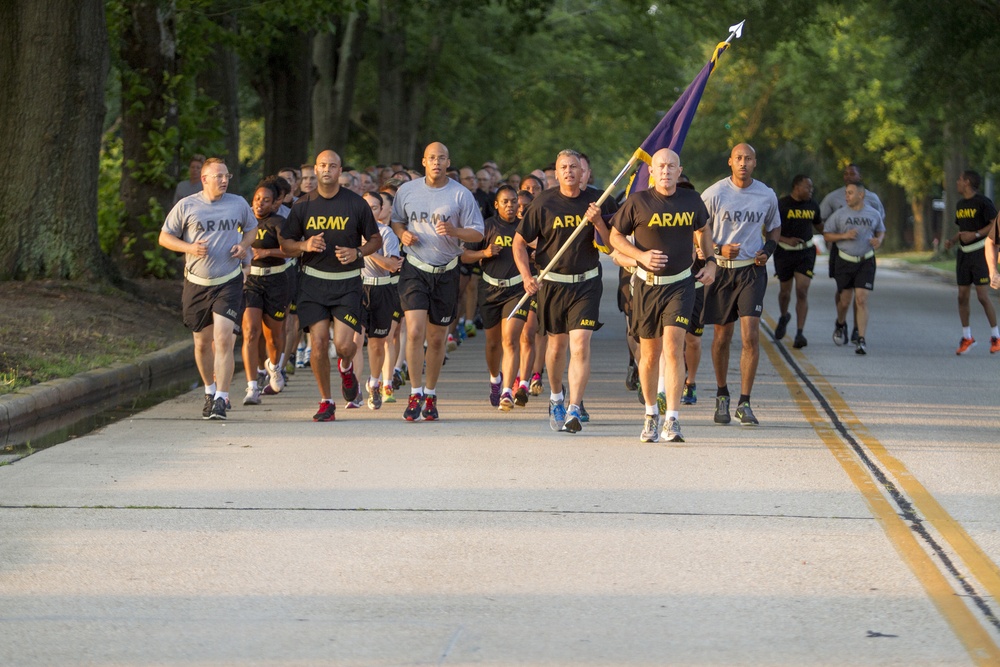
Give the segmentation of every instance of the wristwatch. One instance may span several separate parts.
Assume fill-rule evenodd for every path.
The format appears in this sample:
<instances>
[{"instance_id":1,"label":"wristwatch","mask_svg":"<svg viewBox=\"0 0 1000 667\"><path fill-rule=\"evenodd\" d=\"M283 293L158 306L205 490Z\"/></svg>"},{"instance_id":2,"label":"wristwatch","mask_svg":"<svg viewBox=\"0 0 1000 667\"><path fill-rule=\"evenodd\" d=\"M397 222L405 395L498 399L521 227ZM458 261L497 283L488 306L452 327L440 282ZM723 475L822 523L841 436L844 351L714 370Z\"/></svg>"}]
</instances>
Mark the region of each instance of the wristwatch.
<instances>
[{"instance_id":1,"label":"wristwatch","mask_svg":"<svg viewBox=\"0 0 1000 667\"><path fill-rule=\"evenodd\" d=\"M357 256L358 260L363 258L362 247L360 246L356 248L357 252Z\"/></svg>"}]
</instances>

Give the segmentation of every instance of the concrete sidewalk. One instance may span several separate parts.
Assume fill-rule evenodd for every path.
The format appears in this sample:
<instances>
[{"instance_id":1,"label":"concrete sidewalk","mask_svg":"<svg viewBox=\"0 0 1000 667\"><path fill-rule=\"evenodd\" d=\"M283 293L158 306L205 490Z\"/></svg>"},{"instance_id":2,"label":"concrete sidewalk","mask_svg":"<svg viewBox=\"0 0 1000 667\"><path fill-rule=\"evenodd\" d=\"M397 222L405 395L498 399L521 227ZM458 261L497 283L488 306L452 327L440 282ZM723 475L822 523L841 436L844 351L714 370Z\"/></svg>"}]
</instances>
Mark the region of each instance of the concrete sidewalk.
<instances>
[{"instance_id":1,"label":"concrete sidewalk","mask_svg":"<svg viewBox=\"0 0 1000 667\"><path fill-rule=\"evenodd\" d=\"M311 423L318 398L312 376L300 370L283 394L246 409L236 389L228 422L202 421L200 389L95 433L0 468L0 663L7 665L415 665L419 664L656 665L962 665L973 664L839 466L798 411L785 385L763 353L754 398L760 429L712 425L711 359L705 347L698 405L682 410L685 444L640 444L642 408L624 388L624 326L614 307L614 280L608 279L586 405L593 419L579 435L550 432L544 395L507 415L490 408L481 334L452 354L440 383L440 423L404 423L405 391L379 411L338 409L336 423Z\"/></svg>"}]
</instances>

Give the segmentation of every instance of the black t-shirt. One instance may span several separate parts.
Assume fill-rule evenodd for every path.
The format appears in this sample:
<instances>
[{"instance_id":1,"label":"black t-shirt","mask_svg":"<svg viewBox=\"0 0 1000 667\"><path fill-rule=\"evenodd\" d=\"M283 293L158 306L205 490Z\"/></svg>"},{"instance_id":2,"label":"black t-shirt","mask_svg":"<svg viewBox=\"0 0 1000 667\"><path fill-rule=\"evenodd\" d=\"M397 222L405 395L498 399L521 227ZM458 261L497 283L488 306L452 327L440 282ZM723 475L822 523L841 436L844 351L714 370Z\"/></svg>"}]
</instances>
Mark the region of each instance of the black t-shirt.
<instances>
[{"instance_id":1,"label":"black t-shirt","mask_svg":"<svg viewBox=\"0 0 1000 667\"><path fill-rule=\"evenodd\" d=\"M708 222L708 212L700 196L696 191L679 187L672 196L663 195L652 189L637 192L627 198L618 212L612 219L611 224L625 236L634 235L634 245L641 251L653 249L664 252L668 259L666 266L655 273L662 276L678 274L691 267L694 232L703 228Z\"/></svg>"},{"instance_id":2,"label":"black t-shirt","mask_svg":"<svg viewBox=\"0 0 1000 667\"><path fill-rule=\"evenodd\" d=\"M528 243L538 239L535 256L537 264L544 269L573 233L578 225L586 225L586 229L581 232L552 268L554 272L564 274L580 274L599 266L599 254L595 241L594 228L583 217L590 203L596 202L600 195L584 189L574 198L563 195L558 188L552 188L541 193L527 208L517 231Z\"/></svg>"},{"instance_id":3,"label":"black t-shirt","mask_svg":"<svg viewBox=\"0 0 1000 667\"><path fill-rule=\"evenodd\" d=\"M778 200L781 225L781 236L800 239L804 242L812 238L815 233L815 227L821 223L820 210L818 204L812 199L801 201L795 200L790 194Z\"/></svg>"},{"instance_id":4,"label":"black t-shirt","mask_svg":"<svg viewBox=\"0 0 1000 667\"><path fill-rule=\"evenodd\" d=\"M484 250L491 245L495 245L500 249L500 253L491 257L485 257L479 262L485 274L497 279L509 279L519 274L513 258L512 243L513 236L517 230L518 221L505 222L498 214L484 221L484 233L483 240L477 243L468 245L469 250L480 251Z\"/></svg>"},{"instance_id":5,"label":"black t-shirt","mask_svg":"<svg viewBox=\"0 0 1000 667\"><path fill-rule=\"evenodd\" d=\"M997 211L992 201L980 193L976 193L973 197L961 200L957 203L955 223L960 231L971 232L979 231L997 217ZM994 237L997 230L993 229Z\"/></svg>"},{"instance_id":6,"label":"black t-shirt","mask_svg":"<svg viewBox=\"0 0 1000 667\"><path fill-rule=\"evenodd\" d=\"M258 220L258 225L256 233L256 238L252 245L253 248L264 249L278 249L280 246L278 235L285 218L277 215L273 215L263 220ZM252 260L252 266L265 267L269 267L278 266L285 263L285 259L277 257L264 257L264 258Z\"/></svg>"},{"instance_id":7,"label":"black t-shirt","mask_svg":"<svg viewBox=\"0 0 1000 667\"><path fill-rule=\"evenodd\" d=\"M348 264L342 264L335 255L336 246L352 248L359 248L363 243L362 238L372 238L380 235L377 223L367 202L354 192L341 188L334 197L327 199L319 195L318 191L314 191L298 199L294 204L288 217L280 228L282 238L300 241L316 235L323 235L327 247L322 253L304 252L301 258L302 264L322 271L338 273L362 268L364 260L360 258Z\"/></svg>"}]
</instances>

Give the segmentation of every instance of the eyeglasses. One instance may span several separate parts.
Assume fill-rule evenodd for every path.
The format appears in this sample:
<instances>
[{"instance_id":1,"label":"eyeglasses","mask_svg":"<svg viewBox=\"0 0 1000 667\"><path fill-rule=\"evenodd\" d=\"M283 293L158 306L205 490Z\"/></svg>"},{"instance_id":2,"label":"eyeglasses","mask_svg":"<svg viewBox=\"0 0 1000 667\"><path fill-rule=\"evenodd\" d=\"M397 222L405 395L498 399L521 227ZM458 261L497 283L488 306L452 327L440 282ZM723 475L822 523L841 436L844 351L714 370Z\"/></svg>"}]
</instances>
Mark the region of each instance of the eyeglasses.
<instances>
[{"instance_id":1,"label":"eyeglasses","mask_svg":"<svg viewBox=\"0 0 1000 667\"><path fill-rule=\"evenodd\" d=\"M442 163L447 162L450 158L447 156L432 156L424 158L427 162Z\"/></svg>"},{"instance_id":2,"label":"eyeglasses","mask_svg":"<svg viewBox=\"0 0 1000 667\"><path fill-rule=\"evenodd\" d=\"M208 177L220 181L226 180L230 180L234 175L230 173L226 173L224 174L219 174L211 175Z\"/></svg>"}]
</instances>

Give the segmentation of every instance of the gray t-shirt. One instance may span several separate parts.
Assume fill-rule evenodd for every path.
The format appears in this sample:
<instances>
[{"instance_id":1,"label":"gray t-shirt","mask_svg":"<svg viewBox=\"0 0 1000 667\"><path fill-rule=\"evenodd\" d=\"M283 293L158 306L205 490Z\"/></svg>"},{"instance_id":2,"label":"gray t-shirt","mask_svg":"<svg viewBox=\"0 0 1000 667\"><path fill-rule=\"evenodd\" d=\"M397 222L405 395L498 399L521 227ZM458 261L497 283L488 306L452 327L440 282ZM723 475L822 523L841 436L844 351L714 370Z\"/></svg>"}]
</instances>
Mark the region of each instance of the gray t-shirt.
<instances>
[{"instance_id":1,"label":"gray t-shirt","mask_svg":"<svg viewBox=\"0 0 1000 667\"><path fill-rule=\"evenodd\" d=\"M846 206L835 211L824 225L824 233L842 234L852 229L858 230L856 239L837 241L837 248L846 254L858 257L862 256L873 249L869 242L877 233L885 231L882 215L875 209L866 203L859 212Z\"/></svg>"},{"instance_id":2,"label":"gray t-shirt","mask_svg":"<svg viewBox=\"0 0 1000 667\"><path fill-rule=\"evenodd\" d=\"M763 247L764 239L762 232L769 232L781 225L777 198L773 190L762 182L754 179L747 188L738 188L730 177L719 181L708 188L701 194L709 215L708 226L711 230L714 243L720 247L727 244L740 243L740 249L736 260L752 260Z\"/></svg>"},{"instance_id":3,"label":"gray t-shirt","mask_svg":"<svg viewBox=\"0 0 1000 667\"><path fill-rule=\"evenodd\" d=\"M387 257L400 257L400 246L398 238L388 225L378 224L379 229L383 242L381 249L375 253ZM370 255L365 257L364 261L364 265L361 271L363 277L375 278L389 276L389 271L377 265Z\"/></svg>"},{"instance_id":4,"label":"gray t-shirt","mask_svg":"<svg viewBox=\"0 0 1000 667\"><path fill-rule=\"evenodd\" d=\"M846 186L842 187L829 193L822 201L820 205L820 211L821 219L825 221L836 211L847 206L846 199ZM877 194L870 190L865 189L865 203L873 208L884 218L885 213L884 208Z\"/></svg>"},{"instance_id":5,"label":"gray t-shirt","mask_svg":"<svg viewBox=\"0 0 1000 667\"><path fill-rule=\"evenodd\" d=\"M217 202L210 202L203 191L180 200L171 210L163 225L162 230L186 242L193 243L203 240L207 241L208 254L202 258L191 254L185 254L185 274L189 273L201 278L212 279L226 276L241 266L241 261L232 256L232 247L242 241L245 232L257 230L257 221L249 204L241 197L226 192Z\"/></svg>"},{"instance_id":6,"label":"gray t-shirt","mask_svg":"<svg viewBox=\"0 0 1000 667\"><path fill-rule=\"evenodd\" d=\"M446 265L454 258L462 254L464 246L459 239L438 234L434 227L439 220L445 220L456 227L475 230L483 234L484 222L473 194L465 187L450 179L443 187L435 188L428 186L425 179L418 179L403 184L398 190L393 203L391 223L403 223L418 240L416 244L407 247L406 252L424 263L436 266Z\"/></svg>"},{"instance_id":7,"label":"gray t-shirt","mask_svg":"<svg viewBox=\"0 0 1000 667\"><path fill-rule=\"evenodd\" d=\"M172 204L176 205L181 199L199 192L203 190L203 185L200 179L195 183L193 183L189 180L185 180L179 183L176 187Z\"/></svg>"}]
</instances>

